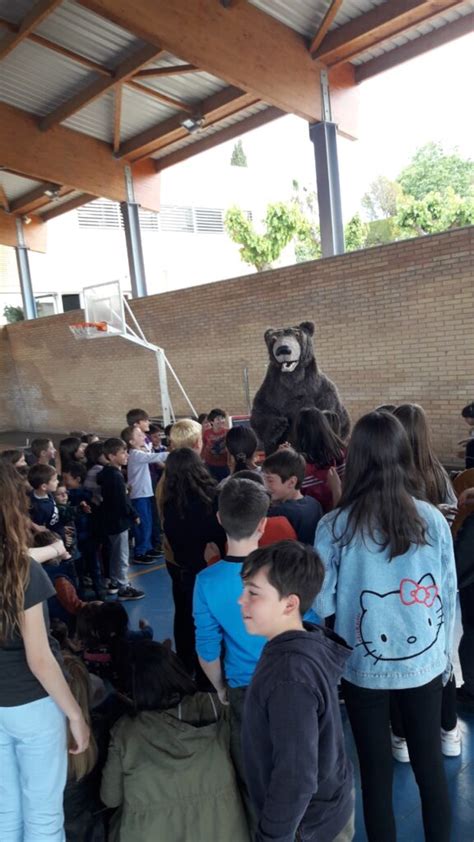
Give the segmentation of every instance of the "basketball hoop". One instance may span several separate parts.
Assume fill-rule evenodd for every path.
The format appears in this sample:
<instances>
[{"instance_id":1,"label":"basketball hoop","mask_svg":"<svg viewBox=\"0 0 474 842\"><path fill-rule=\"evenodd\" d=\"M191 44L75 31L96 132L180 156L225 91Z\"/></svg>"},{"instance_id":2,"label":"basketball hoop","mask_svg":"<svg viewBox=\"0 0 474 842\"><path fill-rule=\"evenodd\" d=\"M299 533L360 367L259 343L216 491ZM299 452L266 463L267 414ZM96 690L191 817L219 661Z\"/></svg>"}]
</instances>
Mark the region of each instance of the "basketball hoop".
<instances>
[{"instance_id":1,"label":"basketball hoop","mask_svg":"<svg viewBox=\"0 0 474 842\"><path fill-rule=\"evenodd\" d=\"M104 320L99 322L80 322L69 325L69 329L76 339L85 339L94 337L108 332L108 324Z\"/></svg>"}]
</instances>

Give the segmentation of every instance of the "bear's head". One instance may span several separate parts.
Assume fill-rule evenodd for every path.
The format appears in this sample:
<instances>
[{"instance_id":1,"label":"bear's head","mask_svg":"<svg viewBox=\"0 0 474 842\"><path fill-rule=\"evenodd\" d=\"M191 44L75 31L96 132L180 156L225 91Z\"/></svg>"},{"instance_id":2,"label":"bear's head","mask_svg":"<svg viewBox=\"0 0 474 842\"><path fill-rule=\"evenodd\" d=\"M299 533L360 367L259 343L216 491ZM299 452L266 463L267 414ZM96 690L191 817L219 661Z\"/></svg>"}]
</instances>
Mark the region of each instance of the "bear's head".
<instances>
[{"instance_id":1,"label":"bear's head","mask_svg":"<svg viewBox=\"0 0 474 842\"><path fill-rule=\"evenodd\" d=\"M305 321L296 326L277 329L267 329L264 335L270 358L270 363L279 368L282 373L292 373L298 366L305 367L314 360L314 351L312 339L315 327L313 322Z\"/></svg>"}]
</instances>

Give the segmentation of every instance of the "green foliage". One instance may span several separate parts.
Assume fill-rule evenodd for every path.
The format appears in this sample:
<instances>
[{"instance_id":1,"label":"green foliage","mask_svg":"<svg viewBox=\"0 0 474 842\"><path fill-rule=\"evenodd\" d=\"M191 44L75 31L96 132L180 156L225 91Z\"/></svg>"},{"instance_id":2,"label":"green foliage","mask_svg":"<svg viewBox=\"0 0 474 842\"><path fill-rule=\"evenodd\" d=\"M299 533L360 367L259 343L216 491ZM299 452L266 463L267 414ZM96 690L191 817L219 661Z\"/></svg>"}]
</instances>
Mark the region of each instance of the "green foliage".
<instances>
[{"instance_id":1,"label":"green foliage","mask_svg":"<svg viewBox=\"0 0 474 842\"><path fill-rule=\"evenodd\" d=\"M400 229L413 235L434 234L453 228L474 224L474 193L469 197L463 198L457 194L452 187L448 187L442 192L430 192L421 199L410 196L405 196L399 207L396 222Z\"/></svg>"},{"instance_id":2,"label":"green foliage","mask_svg":"<svg viewBox=\"0 0 474 842\"><path fill-rule=\"evenodd\" d=\"M457 196L466 198L470 196L474 183L474 161L461 158L457 151L447 154L440 143L429 142L417 150L408 166L402 170L397 180L405 194L417 200L422 200L430 194L437 193L442 194L450 187Z\"/></svg>"},{"instance_id":3,"label":"green foliage","mask_svg":"<svg viewBox=\"0 0 474 842\"><path fill-rule=\"evenodd\" d=\"M367 225L367 230L366 247L372 247L392 242L403 238L403 233L396 223L396 218L391 217L389 218L372 220Z\"/></svg>"},{"instance_id":4,"label":"green foliage","mask_svg":"<svg viewBox=\"0 0 474 842\"><path fill-rule=\"evenodd\" d=\"M24 313L22 308L16 306L8 305L4 307L3 314L5 318L8 323L14 323L19 322L24 320Z\"/></svg>"},{"instance_id":5,"label":"green foliage","mask_svg":"<svg viewBox=\"0 0 474 842\"><path fill-rule=\"evenodd\" d=\"M230 162L231 166L246 167L248 166L247 158L244 150L242 141L240 138L234 145L232 153Z\"/></svg>"},{"instance_id":6,"label":"green foliage","mask_svg":"<svg viewBox=\"0 0 474 842\"><path fill-rule=\"evenodd\" d=\"M321 258L321 253L320 230L318 222L318 210L317 195L315 191L300 185L297 180L293 180L293 195L292 199L299 208L301 215L301 224L297 236L297 241L295 244L295 257L297 263L305 262L316 259Z\"/></svg>"},{"instance_id":7,"label":"green foliage","mask_svg":"<svg viewBox=\"0 0 474 842\"><path fill-rule=\"evenodd\" d=\"M345 228L345 248L346 252L354 251L364 248L366 245L368 230L368 226L362 220L359 213L356 213L348 222Z\"/></svg>"},{"instance_id":8,"label":"green foliage","mask_svg":"<svg viewBox=\"0 0 474 842\"><path fill-rule=\"evenodd\" d=\"M363 197L361 203L366 215L369 220L379 220L395 216L397 209L397 204L403 192L401 186L395 182L391 181L386 177L382 175L376 177Z\"/></svg>"}]
</instances>

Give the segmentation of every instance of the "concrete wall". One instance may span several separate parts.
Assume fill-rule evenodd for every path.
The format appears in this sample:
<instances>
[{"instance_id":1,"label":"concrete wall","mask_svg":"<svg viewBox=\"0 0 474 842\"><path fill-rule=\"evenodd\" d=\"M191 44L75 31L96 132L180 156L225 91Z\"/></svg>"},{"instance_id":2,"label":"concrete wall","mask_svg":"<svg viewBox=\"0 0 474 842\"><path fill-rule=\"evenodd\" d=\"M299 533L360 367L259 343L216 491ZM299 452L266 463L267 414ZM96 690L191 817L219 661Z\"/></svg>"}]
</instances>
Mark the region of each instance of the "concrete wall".
<instances>
[{"instance_id":1,"label":"concrete wall","mask_svg":"<svg viewBox=\"0 0 474 842\"><path fill-rule=\"evenodd\" d=\"M421 402L429 414L436 446L443 459L452 459L457 439L466 432L459 414L461 407L474 398L474 259L474 227L431 236L218 283L153 296L134 302L133 309L148 339L163 346L199 413L217 404L234 413L247 411L243 372L247 368L252 396L265 376L266 352L262 334L265 328L312 318L317 326L315 341L319 365L337 384L353 418L381 403L409 401ZM126 409L142 405L152 413L160 413L154 355L118 338L77 342L66 326L81 314L67 314L10 326L5 329L21 384L22 401L16 403L17 426L33 430L47 429L60 431L79 428L117 433L123 425ZM174 390L175 411L185 414L186 408Z\"/></svg>"}]
</instances>

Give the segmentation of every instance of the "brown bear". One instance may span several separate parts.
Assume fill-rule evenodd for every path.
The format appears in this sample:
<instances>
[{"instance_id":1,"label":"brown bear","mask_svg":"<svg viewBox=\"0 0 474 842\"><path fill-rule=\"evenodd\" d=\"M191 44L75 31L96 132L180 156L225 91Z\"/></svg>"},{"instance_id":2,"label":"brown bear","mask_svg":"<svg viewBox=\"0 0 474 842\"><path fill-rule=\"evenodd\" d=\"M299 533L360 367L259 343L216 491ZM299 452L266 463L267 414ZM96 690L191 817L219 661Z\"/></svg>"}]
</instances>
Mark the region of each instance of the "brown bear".
<instances>
[{"instance_id":1,"label":"brown bear","mask_svg":"<svg viewBox=\"0 0 474 842\"><path fill-rule=\"evenodd\" d=\"M340 400L336 385L327 377L318 371L312 339L315 327L313 322L305 321L296 326L277 329L267 329L264 335L269 354L269 364L265 378L254 398L251 416L251 425L268 455L276 450L281 443L289 439L296 416L302 408L314 406L322 410L331 410L338 413L341 424L341 435L344 439L349 432L350 424L349 415Z\"/></svg>"}]
</instances>

